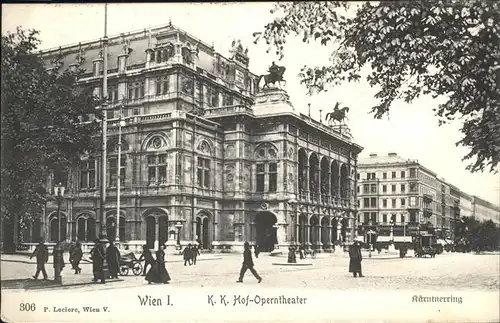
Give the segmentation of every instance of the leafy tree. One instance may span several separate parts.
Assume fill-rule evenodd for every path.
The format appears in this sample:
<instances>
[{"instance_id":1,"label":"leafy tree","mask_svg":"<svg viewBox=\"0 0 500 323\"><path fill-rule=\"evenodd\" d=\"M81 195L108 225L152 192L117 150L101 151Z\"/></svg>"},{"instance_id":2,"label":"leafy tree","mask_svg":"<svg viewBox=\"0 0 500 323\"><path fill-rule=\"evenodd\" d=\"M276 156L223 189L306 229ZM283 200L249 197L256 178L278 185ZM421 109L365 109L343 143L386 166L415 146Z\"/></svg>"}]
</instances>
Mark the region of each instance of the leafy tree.
<instances>
[{"instance_id":1,"label":"leafy tree","mask_svg":"<svg viewBox=\"0 0 500 323\"><path fill-rule=\"evenodd\" d=\"M26 223L39 217L44 206L48 192L45 186L50 171L62 172L77 161L81 153L94 151L92 136L98 132L98 124L94 122L86 123L79 122L79 117L92 113L98 104L89 89L80 88L76 84L80 71L76 72L56 70L48 71L41 57L35 52L40 42L37 36L38 32L33 30L26 31L18 28L16 32L2 35L2 60L1 64L2 88L1 152L2 158L2 198L1 213L3 225L3 250L9 252L15 251L14 228L15 221Z\"/></svg>"},{"instance_id":2,"label":"leafy tree","mask_svg":"<svg viewBox=\"0 0 500 323\"><path fill-rule=\"evenodd\" d=\"M368 83L379 90L375 97L379 102L371 109L377 119L388 113L395 100L401 99L409 103L421 95L431 94L433 98L444 97L445 101L435 109L440 125L456 118L463 120L462 128L463 138L455 144L471 149L463 159L472 161L466 168L472 172L486 170L497 172L500 159L500 117L498 88L500 81L500 2L476 0L422 0L418 1L389 1L354 3L342 2L294 2L278 3L272 11L278 16L265 26L263 32L254 32L255 44L263 39L276 53L283 59L287 37L302 35L304 42L317 41L323 45L332 47L331 63L327 66L311 67L304 66L299 76L311 94L317 91L326 91L329 85L335 86L345 82L358 81L362 78L362 68L369 66Z\"/></svg>"}]
</instances>

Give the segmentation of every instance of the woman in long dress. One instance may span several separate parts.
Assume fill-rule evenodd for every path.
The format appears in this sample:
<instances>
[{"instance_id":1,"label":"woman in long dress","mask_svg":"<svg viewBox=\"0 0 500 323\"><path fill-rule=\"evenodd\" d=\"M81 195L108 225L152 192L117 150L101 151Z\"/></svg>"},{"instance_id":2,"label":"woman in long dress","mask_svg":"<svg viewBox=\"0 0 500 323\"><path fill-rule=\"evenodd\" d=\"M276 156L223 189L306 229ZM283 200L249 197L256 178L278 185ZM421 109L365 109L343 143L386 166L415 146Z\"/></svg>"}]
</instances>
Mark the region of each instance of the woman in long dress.
<instances>
[{"instance_id":1,"label":"woman in long dress","mask_svg":"<svg viewBox=\"0 0 500 323\"><path fill-rule=\"evenodd\" d=\"M161 283L168 284L171 279L167 270L165 266L165 254L163 250L165 246L160 246L159 250L156 253L156 258L155 263L148 272L145 278L149 284L154 283Z\"/></svg>"}]
</instances>

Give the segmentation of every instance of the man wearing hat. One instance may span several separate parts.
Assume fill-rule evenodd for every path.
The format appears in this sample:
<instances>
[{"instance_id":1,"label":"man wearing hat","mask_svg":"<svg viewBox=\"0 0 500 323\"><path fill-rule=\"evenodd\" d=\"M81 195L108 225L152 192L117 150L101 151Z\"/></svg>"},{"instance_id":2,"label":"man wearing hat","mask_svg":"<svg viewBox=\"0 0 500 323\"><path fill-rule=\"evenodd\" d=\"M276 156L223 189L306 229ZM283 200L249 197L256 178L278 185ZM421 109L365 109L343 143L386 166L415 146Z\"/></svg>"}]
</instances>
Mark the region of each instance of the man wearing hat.
<instances>
[{"instance_id":1,"label":"man wearing hat","mask_svg":"<svg viewBox=\"0 0 500 323\"><path fill-rule=\"evenodd\" d=\"M247 269L249 269L258 281L259 284L262 280L262 279L255 270L249 243L245 241L244 246L244 252L243 254L244 258L239 278L237 282L242 284L244 275Z\"/></svg>"},{"instance_id":2,"label":"man wearing hat","mask_svg":"<svg viewBox=\"0 0 500 323\"><path fill-rule=\"evenodd\" d=\"M93 271L94 277L93 281L95 282L100 279L101 283L105 283L104 270L104 261L106 257L105 250L102 244L100 239L96 239L95 241L95 245L91 251L91 257L93 264Z\"/></svg>"},{"instance_id":3,"label":"man wearing hat","mask_svg":"<svg viewBox=\"0 0 500 323\"><path fill-rule=\"evenodd\" d=\"M359 273L359 277L364 277L362 274L362 270L361 263L362 259L361 248L361 243L357 239L353 244L349 246L349 255L350 259L349 266L349 272L353 273L353 277L357 277L358 272Z\"/></svg>"},{"instance_id":4,"label":"man wearing hat","mask_svg":"<svg viewBox=\"0 0 500 323\"><path fill-rule=\"evenodd\" d=\"M47 273L45 267L45 263L49 262L48 261L49 256L49 252L47 247L44 243L43 239L40 239L39 242L30 258L31 259L35 256L36 256L37 264L37 269L35 275L32 277L36 280L37 279L40 272L42 272L45 281L46 279L47 281Z\"/></svg>"}]
</instances>

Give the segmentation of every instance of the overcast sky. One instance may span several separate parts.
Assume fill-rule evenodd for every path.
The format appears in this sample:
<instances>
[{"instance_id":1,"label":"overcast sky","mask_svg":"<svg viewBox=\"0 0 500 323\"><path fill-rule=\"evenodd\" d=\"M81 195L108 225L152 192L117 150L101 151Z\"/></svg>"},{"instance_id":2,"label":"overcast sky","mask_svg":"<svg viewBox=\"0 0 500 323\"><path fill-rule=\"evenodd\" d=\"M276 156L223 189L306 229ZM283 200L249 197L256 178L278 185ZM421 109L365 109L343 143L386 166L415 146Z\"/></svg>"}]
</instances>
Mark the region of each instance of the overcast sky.
<instances>
[{"instance_id":1,"label":"overcast sky","mask_svg":"<svg viewBox=\"0 0 500 323\"><path fill-rule=\"evenodd\" d=\"M479 196L500 205L500 174L481 173L472 174L465 170L467 163L460 160L468 151L462 147L455 147L455 142L460 141L459 123L438 127L437 118L433 116L432 108L437 106L437 101L429 97L423 97L409 105L398 101L392 108L390 116L376 121L369 112L374 103L374 91L364 82L349 84L312 97L307 96L305 88L300 84L297 75L303 66L327 63L332 48L312 44L306 45L299 39L290 39L285 50L285 57L280 63L273 52L266 54L266 45L253 45L252 32L259 31L271 18L271 3L184 4L108 4L108 36L168 24L170 17L173 24L209 44L213 43L217 51L227 56L233 39L241 39L243 45L249 47L250 69L257 74L264 74L272 61L288 67L284 77L287 81L286 88L296 109L307 115L307 104L311 102L311 115L319 120L319 109L323 110L322 115L331 110L337 101L350 108L348 124L357 143L364 147L362 158L373 152L382 155L393 152L405 158L417 159L420 163L451 183L470 194ZM2 32L13 31L18 26L40 30L41 50L100 38L104 31L104 4L2 4Z\"/></svg>"}]
</instances>

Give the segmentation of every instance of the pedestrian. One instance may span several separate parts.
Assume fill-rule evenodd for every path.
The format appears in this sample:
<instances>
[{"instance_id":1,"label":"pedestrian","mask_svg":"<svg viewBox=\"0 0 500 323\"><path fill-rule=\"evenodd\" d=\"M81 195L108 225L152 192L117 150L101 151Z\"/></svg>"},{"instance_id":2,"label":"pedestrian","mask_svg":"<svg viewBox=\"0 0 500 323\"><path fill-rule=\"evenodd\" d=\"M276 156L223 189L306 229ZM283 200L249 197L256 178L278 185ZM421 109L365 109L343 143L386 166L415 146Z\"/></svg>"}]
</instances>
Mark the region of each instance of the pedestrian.
<instances>
[{"instance_id":1,"label":"pedestrian","mask_svg":"<svg viewBox=\"0 0 500 323\"><path fill-rule=\"evenodd\" d=\"M63 258L64 249L61 242L57 242L53 250L53 267L56 268L57 264L59 264L60 272L62 272L62 271L65 266L64 257ZM55 251L60 251L60 253L59 254Z\"/></svg>"},{"instance_id":2,"label":"pedestrian","mask_svg":"<svg viewBox=\"0 0 500 323\"><path fill-rule=\"evenodd\" d=\"M259 248L258 244L255 244L254 249L255 257L258 258L260 252L260 248Z\"/></svg>"},{"instance_id":3,"label":"pedestrian","mask_svg":"<svg viewBox=\"0 0 500 323\"><path fill-rule=\"evenodd\" d=\"M120 253L118 249L113 243L114 242L110 242L110 244L106 250L106 259L107 261L110 274L110 277L118 279L118 275L120 266L120 257L121 259Z\"/></svg>"},{"instance_id":4,"label":"pedestrian","mask_svg":"<svg viewBox=\"0 0 500 323\"><path fill-rule=\"evenodd\" d=\"M105 283L104 270L104 259L106 258L105 251L105 250L99 239L95 239L95 245L91 251L91 255L90 259L92 260L93 266L93 274L94 276L93 281L95 282L101 279L101 283Z\"/></svg>"},{"instance_id":5,"label":"pedestrian","mask_svg":"<svg viewBox=\"0 0 500 323\"><path fill-rule=\"evenodd\" d=\"M358 272L359 273L359 277L364 277L362 274L362 270L361 263L362 259L361 248L359 241L355 241L352 245L349 246L349 255L350 259L349 266L349 272L353 273L353 277L357 277Z\"/></svg>"},{"instance_id":6,"label":"pedestrian","mask_svg":"<svg viewBox=\"0 0 500 323\"><path fill-rule=\"evenodd\" d=\"M73 249L70 254L70 256L72 267L75 271L75 275L81 273L81 269L79 266L79 264L83 256L83 253L81 248L81 244L78 240L75 245L72 249Z\"/></svg>"},{"instance_id":7,"label":"pedestrian","mask_svg":"<svg viewBox=\"0 0 500 323\"><path fill-rule=\"evenodd\" d=\"M168 284L171 279L165 265L165 256L164 247L165 246L161 245L156 253L156 260L154 264L150 269L147 274L145 278L149 284L154 283L159 283Z\"/></svg>"},{"instance_id":8,"label":"pedestrian","mask_svg":"<svg viewBox=\"0 0 500 323\"><path fill-rule=\"evenodd\" d=\"M150 269L154 264L155 260L154 259L151 252L147 246L148 245L143 245L143 251L139 259L139 261L142 261L144 258L145 263L143 272L143 276L145 276L147 272L147 267L150 266Z\"/></svg>"},{"instance_id":9,"label":"pedestrian","mask_svg":"<svg viewBox=\"0 0 500 323\"><path fill-rule=\"evenodd\" d=\"M197 256L200 255L200 251L199 250L198 245L195 244L192 248L191 252L193 265L196 265Z\"/></svg>"},{"instance_id":10,"label":"pedestrian","mask_svg":"<svg viewBox=\"0 0 500 323\"><path fill-rule=\"evenodd\" d=\"M242 283L245 272L249 269L258 281L258 283L261 283L262 279L255 270L249 243L246 241L244 244L244 251L243 255L244 259L242 265L239 278L236 283Z\"/></svg>"},{"instance_id":11,"label":"pedestrian","mask_svg":"<svg viewBox=\"0 0 500 323\"><path fill-rule=\"evenodd\" d=\"M48 261L49 256L49 252L47 247L44 243L43 239L40 239L38 244L30 257L31 260L34 256L36 256L37 264L37 269L35 274L33 277L36 281L38 278L38 276L41 271L45 281L46 280L48 279L47 273L45 267L45 263L49 262Z\"/></svg>"},{"instance_id":12,"label":"pedestrian","mask_svg":"<svg viewBox=\"0 0 500 323\"><path fill-rule=\"evenodd\" d=\"M181 253L183 256L184 261L184 265L185 267L188 262L190 266L191 264L192 266L192 255L191 244L188 244L188 245Z\"/></svg>"},{"instance_id":13,"label":"pedestrian","mask_svg":"<svg viewBox=\"0 0 500 323\"><path fill-rule=\"evenodd\" d=\"M72 269L76 270L73 265L73 252L75 248L75 243L73 242L70 243L69 254L69 262L72 266Z\"/></svg>"}]
</instances>

